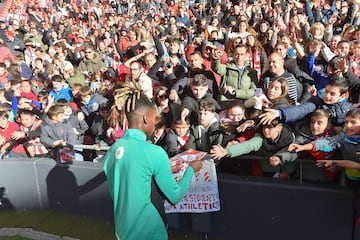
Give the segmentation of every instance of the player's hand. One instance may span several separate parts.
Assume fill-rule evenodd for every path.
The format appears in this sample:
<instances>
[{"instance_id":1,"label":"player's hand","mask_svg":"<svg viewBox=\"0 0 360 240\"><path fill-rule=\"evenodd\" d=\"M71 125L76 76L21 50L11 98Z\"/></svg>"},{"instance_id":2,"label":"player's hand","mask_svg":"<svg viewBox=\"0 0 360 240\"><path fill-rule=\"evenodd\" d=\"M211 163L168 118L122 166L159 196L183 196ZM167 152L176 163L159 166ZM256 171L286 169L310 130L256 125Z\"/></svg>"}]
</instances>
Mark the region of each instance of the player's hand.
<instances>
[{"instance_id":1,"label":"player's hand","mask_svg":"<svg viewBox=\"0 0 360 240\"><path fill-rule=\"evenodd\" d=\"M194 172L197 172L201 169L202 165L202 161L200 160L195 160L189 163L189 165L193 168Z\"/></svg>"}]
</instances>

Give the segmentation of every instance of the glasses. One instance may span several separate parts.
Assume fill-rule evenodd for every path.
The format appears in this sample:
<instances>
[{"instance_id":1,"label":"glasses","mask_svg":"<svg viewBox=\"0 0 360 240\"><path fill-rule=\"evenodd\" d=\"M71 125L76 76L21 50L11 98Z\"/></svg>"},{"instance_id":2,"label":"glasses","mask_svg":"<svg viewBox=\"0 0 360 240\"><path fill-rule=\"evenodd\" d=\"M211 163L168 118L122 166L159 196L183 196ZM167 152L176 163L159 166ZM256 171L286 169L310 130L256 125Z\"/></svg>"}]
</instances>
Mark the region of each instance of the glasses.
<instances>
[{"instance_id":1,"label":"glasses","mask_svg":"<svg viewBox=\"0 0 360 240\"><path fill-rule=\"evenodd\" d=\"M140 69L138 68L130 68L130 71L138 71Z\"/></svg>"},{"instance_id":2,"label":"glasses","mask_svg":"<svg viewBox=\"0 0 360 240\"><path fill-rule=\"evenodd\" d=\"M162 94L164 95L159 95L158 98L162 100L164 100L168 98L169 96L169 94Z\"/></svg>"},{"instance_id":3,"label":"glasses","mask_svg":"<svg viewBox=\"0 0 360 240\"><path fill-rule=\"evenodd\" d=\"M93 52L91 51L86 51L85 53L89 54Z\"/></svg>"}]
</instances>

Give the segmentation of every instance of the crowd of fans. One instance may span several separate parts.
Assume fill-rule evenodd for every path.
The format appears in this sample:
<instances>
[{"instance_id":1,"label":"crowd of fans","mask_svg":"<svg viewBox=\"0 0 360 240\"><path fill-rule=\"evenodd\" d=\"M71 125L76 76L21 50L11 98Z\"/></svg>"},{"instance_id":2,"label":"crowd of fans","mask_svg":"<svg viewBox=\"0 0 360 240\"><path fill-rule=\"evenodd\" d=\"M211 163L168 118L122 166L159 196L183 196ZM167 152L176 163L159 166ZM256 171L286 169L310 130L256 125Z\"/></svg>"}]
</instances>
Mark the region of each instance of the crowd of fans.
<instances>
[{"instance_id":1,"label":"crowd of fans","mask_svg":"<svg viewBox=\"0 0 360 240\"><path fill-rule=\"evenodd\" d=\"M23 1L15 0L5 19L0 19L0 131L1 157L22 157L26 158L50 156L58 160L62 149L67 146L73 146L76 160L97 161L106 153L100 147L109 146L123 135L128 126L125 110L132 108L122 103L123 87L141 89L148 98L156 102L160 117L153 135L149 140L165 149L170 157L188 149L195 149L207 152L221 165L226 159L257 151L268 158L264 161L252 160L251 174L287 178L296 175L297 159L301 150L313 162L304 169L307 179L317 181L333 181L338 175L336 164L321 161L315 165L316 160L341 159L337 150L342 142L330 137L344 134L354 146L352 156L345 155L356 164L347 173L351 179L360 180L360 172L354 169L359 161L356 154L360 131L360 116L356 108L359 102L360 82L360 0L291 0L287 1L241 0L210 1L200 0L149 0L91 0ZM95 151L84 151L81 144L95 145ZM355 131L348 126L349 119L357 119Z\"/></svg>"}]
</instances>

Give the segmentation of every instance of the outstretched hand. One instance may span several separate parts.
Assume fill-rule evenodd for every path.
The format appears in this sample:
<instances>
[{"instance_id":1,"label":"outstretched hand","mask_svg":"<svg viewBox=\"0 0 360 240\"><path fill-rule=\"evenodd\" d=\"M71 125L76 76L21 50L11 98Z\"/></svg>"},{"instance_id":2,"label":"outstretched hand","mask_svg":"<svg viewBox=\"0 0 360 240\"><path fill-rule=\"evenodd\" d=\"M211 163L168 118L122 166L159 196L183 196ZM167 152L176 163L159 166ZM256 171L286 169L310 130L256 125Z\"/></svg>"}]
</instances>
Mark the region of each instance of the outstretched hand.
<instances>
[{"instance_id":1,"label":"outstretched hand","mask_svg":"<svg viewBox=\"0 0 360 240\"><path fill-rule=\"evenodd\" d=\"M259 115L260 121L263 125L267 125L271 124L272 121L279 117L279 111L275 109L265 109L263 114Z\"/></svg>"},{"instance_id":2,"label":"outstretched hand","mask_svg":"<svg viewBox=\"0 0 360 240\"><path fill-rule=\"evenodd\" d=\"M255 121L253 120L246 120L245 122L239 125L236 129L236 131L240 133L245 131L246 129L254 126L255 125Z\"/></svg>"},{"instance_id":3,"label":"outstretched hand","mask_svg":"<svg viewBox=\"0 0 360 240\"><path fill-rule=\"evenodd\" d=\"M225 149L219 144L215 145L213 145L211 151L210 149L210 153L213 159L218 160L220 160L227 155L227 153L226 149Z\"/></svg>"},{"instance_id":4,"label":"outstretched hand","mask_svg":"<svg viewBox=\"0 0 360 240\"><path fill-rule=\"evenodd\" d=\"M289 145L288 150L290 152L295 152L293 151L298 152L303 151L302 145L297 144L293 143Z\"/></svg>"},{"instance_id":5,"label":"outstretched hand","mask_svg":"<svg viewBox=\"0 0 360 240\"><path fill-rule=\"evenodd\" d=\"M333 164L333 160L318 160L317 159L316 164L318 167L323 167L328 168L332 166Z\"/></svg>"}]
</instances>

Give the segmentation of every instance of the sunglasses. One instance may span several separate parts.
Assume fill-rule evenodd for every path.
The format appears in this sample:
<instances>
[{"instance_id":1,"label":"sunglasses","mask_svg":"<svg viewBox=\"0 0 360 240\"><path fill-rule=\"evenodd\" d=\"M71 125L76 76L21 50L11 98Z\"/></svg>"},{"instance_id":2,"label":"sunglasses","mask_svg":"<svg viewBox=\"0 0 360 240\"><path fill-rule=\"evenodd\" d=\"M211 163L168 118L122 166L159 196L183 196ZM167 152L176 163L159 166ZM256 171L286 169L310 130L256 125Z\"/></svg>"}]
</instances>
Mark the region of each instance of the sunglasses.
<instances>
[{"instance_id":1,"label":"sunglasses","mask_svg":"<svg viewBox=\"0 0 360 240\"><path fill-rule=\"evenodd\" d=\"M158 98L162 100L164 100L168 98L169 96L169 94L162 94L164 95L159 95Z\"/></svg>"}]
</instances>

